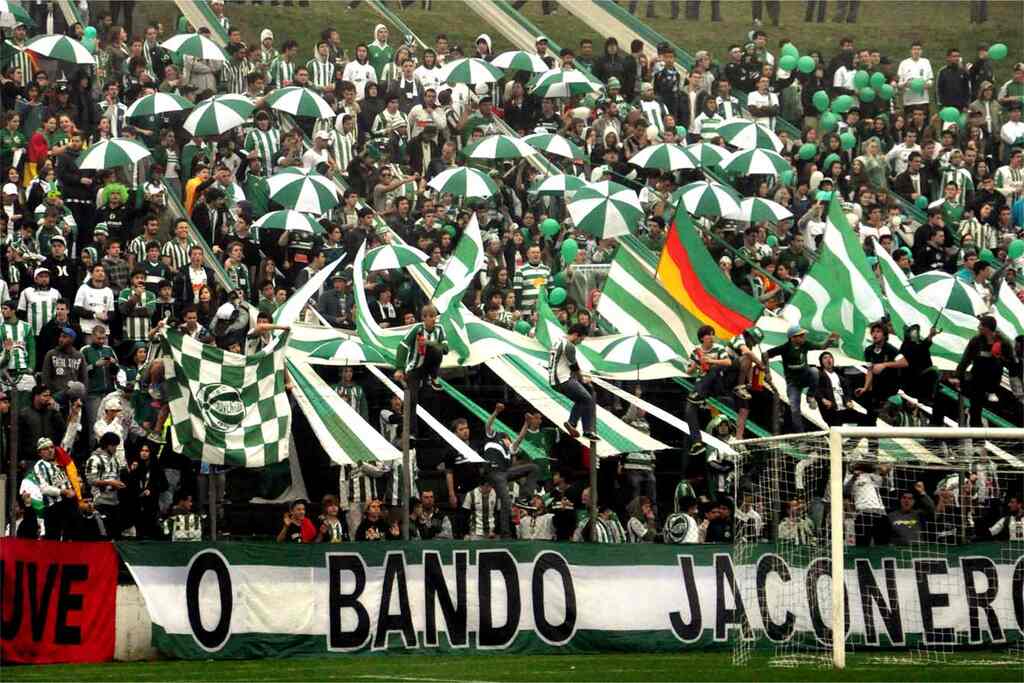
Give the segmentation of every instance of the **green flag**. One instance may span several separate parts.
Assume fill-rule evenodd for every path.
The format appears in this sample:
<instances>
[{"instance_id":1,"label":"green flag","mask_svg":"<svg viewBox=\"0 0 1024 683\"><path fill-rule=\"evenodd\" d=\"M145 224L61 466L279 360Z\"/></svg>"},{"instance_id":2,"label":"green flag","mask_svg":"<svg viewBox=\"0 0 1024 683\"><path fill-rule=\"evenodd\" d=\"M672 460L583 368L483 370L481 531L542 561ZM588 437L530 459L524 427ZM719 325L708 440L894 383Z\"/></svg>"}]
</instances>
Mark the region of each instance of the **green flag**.
<instances>
[{"instance_id":1,"label":"green flag","mask_svg":"<svg viewBox=\"0 0 1024 683\"><path fill-rule=\"evenodd\" d=\"M1024 304L1004 281L1000 286L993 313L997 321L998 329L1013 341L1017 336L1024 335Z\"/></svg>"},{"instance_id":2,"label":"green flag","mask_svg":"<svg viewBox=\"0 0 1024 683\"><path fill-rule=\"evenodd\" d=\"M479 225L474 213L454 250L431 298L434 305L442 316L460 302L461 298L475 276L484 267L485 257Z\"/></svg>"}]
</instances>

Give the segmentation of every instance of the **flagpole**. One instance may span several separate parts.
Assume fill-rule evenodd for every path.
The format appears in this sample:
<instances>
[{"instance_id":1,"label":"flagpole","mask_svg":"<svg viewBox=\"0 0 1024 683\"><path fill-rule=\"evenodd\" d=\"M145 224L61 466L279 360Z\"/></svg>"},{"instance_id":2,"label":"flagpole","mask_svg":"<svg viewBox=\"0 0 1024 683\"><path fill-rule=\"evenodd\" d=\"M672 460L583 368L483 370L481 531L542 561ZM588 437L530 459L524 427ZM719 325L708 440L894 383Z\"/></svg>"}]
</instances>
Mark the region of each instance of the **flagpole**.
<instances>
[{"instance_id":1,"label":"flagpole","mask_svg":"<svg viewBox=\"0 0 1024 683\"><path fill-rule=\"evenodd\" d=\"M597 449L597 443L596 439L590 439L589 443L590 451L589 455L590 459L590 470L589 474L590 484L589 514L590 526L590 542L597 543Z\"/></svg>"},{"instance_id":2,"label":"flagpole","mask_svg":"<svg viewBox=\"0 0 1024 683\"><path fill-rule=\"evenodd\" d=\"M10 406L9 413L10 423L9 446L7 455L9 460L9 467L8 476L9 482L8 521L12 528L16 517L19 493L18 480L18 392L16 381L10 390ZM1 535L4 530L0 530Z\"/></svg>"},{"instance_id":3,"label":"flagpole","mask_svg":"<svg viewBox=\"0 0 1024 683\"><path fill-rule=\"evenodd\" d=\"M406 385L404 390L403 409L402 451L403 455L401 486L402 495L401 506L401 530L402 540L409 541L410 535L409 501L412 499L411 474L410 438L412 393L409 382L414 380L406 375Z\"/></svg>"}]
</instances>

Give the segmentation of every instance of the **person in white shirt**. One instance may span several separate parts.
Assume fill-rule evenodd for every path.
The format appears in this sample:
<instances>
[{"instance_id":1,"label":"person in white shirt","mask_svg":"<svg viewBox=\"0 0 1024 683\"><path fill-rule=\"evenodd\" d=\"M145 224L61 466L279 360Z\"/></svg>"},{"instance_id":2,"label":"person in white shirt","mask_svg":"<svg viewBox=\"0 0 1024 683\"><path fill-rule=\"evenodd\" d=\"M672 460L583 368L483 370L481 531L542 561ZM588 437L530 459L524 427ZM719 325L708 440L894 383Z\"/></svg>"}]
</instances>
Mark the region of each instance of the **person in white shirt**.
<instances>
[{"instance_id":1,"label":"person in white shirt","mask_svg":"<svg viewBox=\"0 0 1024 683\"><path fill-rule=\"evenodd\" d=\"M545 511L543 500L540 496L534 496L531 501L531 508L526 514L521 516L517 528L517 535L519 540L547 540L552 541L556 540L553 521L554 517L553 513Z\"/></svg>"},{"instance_id":2,"label":"person in white shirt","mask_svg":"<svg viewBox=\"0 0 1024 683\"><path fill-rule=\"evenodd\" d=\"M364 44L358 44L355 49L355 60L351 61L347 63L343 72L343 80L352 82L356 88L356 100L363 100L365 93L365 87L368 82L377 83L377 77L376 71L369 61L368 47Z\"/></svg>"},{"instance_id":3,"label":"person in white shirt","mask_svg":"<svg viewBox=\"0 0 1024 683\"><path fill-rule=\"evenodd\" d=\"M96 263L91 270L91 278L77 289L74 304L74 309L80 320L82 330L85 335L85 345L91 343L91 335L96 325L107 322L115 306L115 298L113 292L107 285L106 274L104 266Z\"/></svg>"},{"instance_id":4,"label":"person in white shirt","mask_svg":"<svg viewBox=\"0 0 1024 683\"><path fill-rule=\"evenodd\" d=\"M877 473L874 463L860 462L854 464L850 473L844 481L844 496L853 500L856 517L854 521L855 526L856 542L857 546L870 546L873 539L876 545L886 545L891 537L891 529L888 516L879 491L884 485L884 477L888 474L890 465L879 465Z\"/></svg>"},{"instance_id":5,"label":"person in white shirt","mask_svg":"<svg viewBox=\"0 0 1024 683\"><path fill-rule=\"evenodd\" d=\"M1011 541L1024 541L1024 508L1022 508L1021 499L1019 496L1012 496L1008 499L1007 506L1008 514L1001 518L993 525L989 529L989 534L994 538L1000 537L1005 531L1007 539Z\"/></svg>"},{"instance_id":6,"label":"person in white shirt","mask_svg":"<svg viewBox=\"0 0 1024 683\"><path fill-rule=\"evenodd\" d=\"M994 175L995 190L1005 197L1009 205L1024 196L1024 151L1020 148L1016 148L1010 153L1009 164L998 168Z\"/></svg>"},{"instance_id":7,"label":"person in white shirt","mask_svg":"<svg viewBox=\"0 0 1024 683\"><path fill-rule=\"evenodd\" d=\"M315 135L313 141L313 146L304 153L302 157L303 168L307 171L315 170L322 163L332 165L330 150L332 139L331 134L325 130L320 130Z\"/></svg>"},{"instance_id":8,"label":"person in white shirt","mask_svg":"<svg viewBox=\"0 0 1024 683\"><path fill-rule=\"evenodd\" d=\"M892 176L898 176L907 170L909 163L909 157L913 152L921 153L921 148L917 143L917 136L916 131L908 130L905 134L904 143L894 146L886 155L886 161L892 167Z\"/></svg>"},{"instance_id":9,"label":"person in white shirt","mask_svg":"<svg viewBox=\"0 0 1024 683\"><path fill-rule=\"evenodd\" d=\"M414 76L420 83L423 89L433 87L436 91L443 83L441 76L441 67L437 60L436 53L431 49L426 49L422 55L423 59L421 64L414 69Z\"/></svg>"},{"instance_id":10,"label":"person in white shirt","mask_svg":"<svg viewBox=\"0 0 1024 683\"><path fill-rule=\"evenodd\" d=\"M1018 104L1012 104L1008 110L1008 120L1002 124L999 134L1000 139L1003 144L1003 158L1009 157L1010 151L1015 145L1019 146L1024 144L1024 121L1022 121L1022 105Z\"/></svg>"},{"instance_id":11,"label":"person in white shirt","mask_svg":"<svg viewBox=\"0 0 1024 683\"><path fill-rule=\"evenodd\" d=\"M897 71L898 85L903 96L903 102L905 113L909 113L912 109L923 109L927 112L929 101L929 92L933 85L934 76L931 64L928 59L922 57L922 45L918 42L911 44L911 56L901 61ZM914 91L911 87L911 82L921 78L924 82L924 89L919 93Z\"/></svg>"},{"instance_id":12,"label":"person in white shirt","mask_svg":"<svg viewBox=\"0 0 1024 683\"><path fill-rule=\"evenodd\" d=\"M764 125L774 131L776 118L779 112L779 100L778 95L769 91L769 81L767 77L760 77L756 84L756 90L748 95L747 107L755 122Z\"/></svg>"}]
</instances>

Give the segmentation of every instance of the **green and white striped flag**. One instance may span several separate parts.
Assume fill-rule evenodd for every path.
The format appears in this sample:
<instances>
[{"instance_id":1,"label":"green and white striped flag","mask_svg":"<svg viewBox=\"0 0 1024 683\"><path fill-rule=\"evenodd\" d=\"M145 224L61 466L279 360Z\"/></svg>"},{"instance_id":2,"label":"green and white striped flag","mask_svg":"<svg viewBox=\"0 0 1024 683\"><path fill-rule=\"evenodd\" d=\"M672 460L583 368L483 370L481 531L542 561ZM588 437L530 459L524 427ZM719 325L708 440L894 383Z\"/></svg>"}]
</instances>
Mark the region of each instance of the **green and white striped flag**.
<instances>
[{"instance_id":1,"label":"green and white striped flag","mask_svg":"<svg viewBox=\"0 0 1024 683\"><path fill-rule=\"evenodd\" d=\"M432 302L442 316L454 306L457 306L467 288L485 263L485 257L481 233L475 214L470 220L453 253L432 295Z\"/></svg>"},{"instance_id":2,"label":"green and white striped flag","mask_svg":"<svg viewBox=\"0 0 1024 683\"><path fill-rule=\"evenodd\" d=\"M875 253L878 258L886 294L886 300L896 334L902 337L905 327L916 324L920 326L920 335L927 336L934 325L943 331L935 336L931 350L933 357L945 359L954 365L959 362L970 338L976 333L973 329L960 326L941 311L922 301L914 290L907 277L881 245L876 242Z\"/></svg>"},{"instance_id":3,"label":"green and white striped flag","mask_svg":"<svg viewBox=\"0 0 1024 683\"><path fill-rule=\"evenodd\" d=\"M1017 336L1024 335L1024 304L1004 281L1000 287L994 306L993 314L997 321L997 329L1014 341Z\"/></svg>"},{"instance_id":4,"label":"green and white striped flag","mask_svg":"<svg viewBox=\"0 0 1024 683\"><path fill-rule=\"evenodd\" d=\"M783 317L792 324L798 324L812 332L827 334L834 331L840 335L840 348L850 357L862 360L870 324L881 319L886 312L878 283L869 267L856 233L850 228L839 201L833 199L829 206L827 224L818 258L783 311Z\"/></svg>"},{"instance_id":5,"label":"green and white striped flag","mask_svg":"<svg viewBox=\"0 0 1024 683\"><path fill-rule=\"evenodd\" d=\"M31 505L37 514L40 515L44 512L44 507L43 495L35 474L33 470L30 469L20 484L19 495L29 494L31 499Z\"/></svg>"},{"instance_id":6,"label":"green and white striped flag","mask_svg":"<svg viewBox=\"0 0 1024 683\"><path fill-rule=\"evenodd\" d=\"M227 464L248 467L261 467L287 458L291 418L291 410L285 388L283 337L260 352L244 355L231 353L210 345L206 345L176 330L166 330L162 343L172 425L172 435L184 454L191 458L214 464Z\"/></svg>"}]
</instances>

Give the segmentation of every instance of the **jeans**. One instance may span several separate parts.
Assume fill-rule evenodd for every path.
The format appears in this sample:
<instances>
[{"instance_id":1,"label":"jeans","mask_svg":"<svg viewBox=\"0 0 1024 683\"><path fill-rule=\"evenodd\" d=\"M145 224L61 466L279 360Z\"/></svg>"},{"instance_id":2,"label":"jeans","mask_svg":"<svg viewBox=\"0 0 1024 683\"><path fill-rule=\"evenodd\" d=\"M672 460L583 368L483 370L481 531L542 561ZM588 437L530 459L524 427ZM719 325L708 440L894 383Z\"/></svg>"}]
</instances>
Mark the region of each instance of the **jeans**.
<instances>
[{"instance_id":1,"label":"jeans","mask_svg":"<svg viewBox=\"0 0 1024 683\"><path fill-rule=\"evenodd\" d=\"M624 473L630 490L629 499L632 500L639 496L647 496L651 501L652 505L656 507L657 502L656 493L656 478L653 470L639 469L624 469Z\"/></svg>"},{"instance_id":2,"label":"jeans","mask_svg":"<svg viewBox=\"0 0 1024 683\"><path fill-rule=\"evenodd\" d=\"M695 400L698 396L702 399L712 396L722 396L725 392L725 375L729 369L722 366L715 366L706 374L695 383L691 395ZM701 428L699 420L699 406L695 402L687 400L684 415L690 431L690 438L695 443L701 441Z\"/></svg>"},{"instance_id":3,"label":"jeans","mask_svg":"<svg viewBox=\"0 0 1024 683\"><path fill-rule=\"evenodd\" d=\"M578 380L573 378L559 384L555 388L561 393L573 401L568 421L569 425L575 427L582 418L583 432L593 432L595 428L596 416L596 401L594 395Z\"/></svg>"},{"instance_id":4,"label":"jeans","mask_svg":"<svg viewBox=\"0 0 1024 683\"><path fill-rule=\"evenodd\" d=\"M825 20L827 0L808 0L806 4L805 18L804 22L810 22L814 21L815 15L818 23L823 23Z\"/></svg>"},{"instance_id":5,"label":"jeans","mask_svg":"<svg viewBox=\"0 0 1024 683\"><path fill-rule=\"evenodd\" d=\"M813 391L818 382L818 372L816 368L804 367L795 378L787 377L787 396L791 409L793 426L797 433L805 431L800 398L804 388Z\"/></svg>"},{"instance_id":6,"label":"jeans","mask_svg":"<svg viewBox=\"0 0 1024 683\"><path fill-rule=\"evenodd\" d=\"M166 490L161 493L159 499L159 510L162 515L166 515L173 504L173 497L180 487L182 476L180 469L168 468L164 470L164 475L168 485Z\"/></svg>"},{"instance_id":7,"label":"jeans","mask_svg":"<svg viewBox=\"0 0 1024 683\"><path fill-rule=\"evenodd\" d=\"M519 464L513 465L504 470L491 470L486 477L495 490L500 505L498 522L501 533L506 534L512 534L511 521L511 513L512 501L509 493L508 482L522 479L520 486L520 498L526 498L536 492L539 470L538 466L532 462L520 462Z\"/></svg>"}]
</instances>

